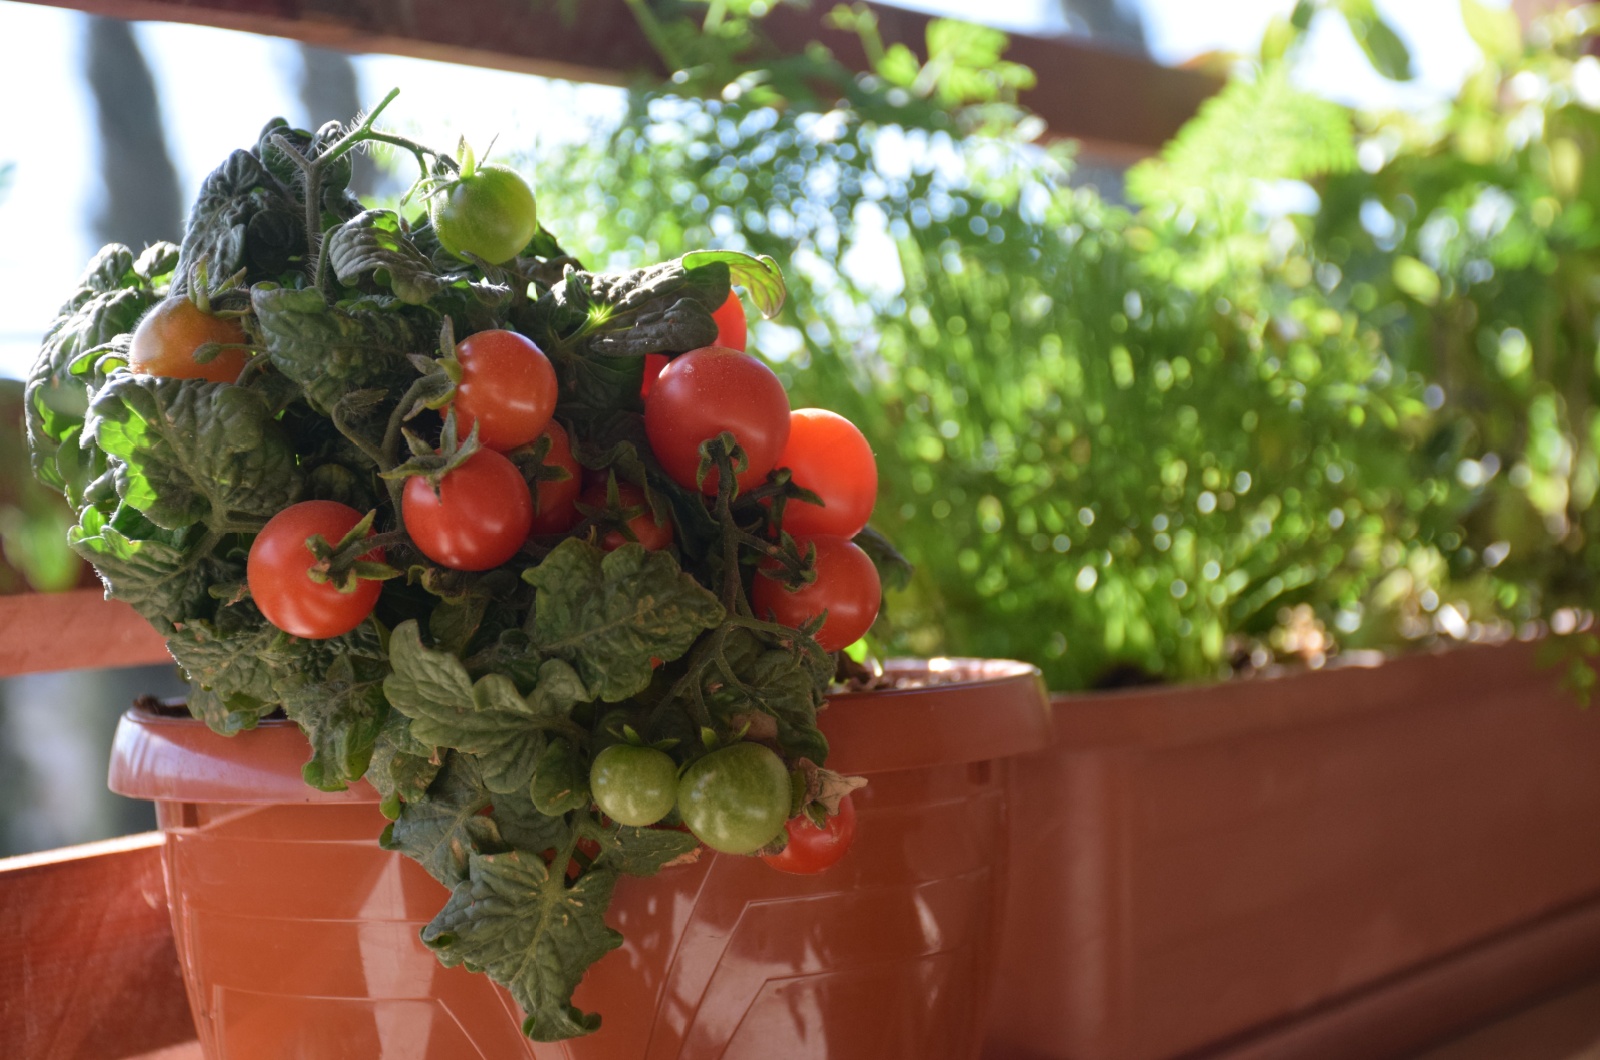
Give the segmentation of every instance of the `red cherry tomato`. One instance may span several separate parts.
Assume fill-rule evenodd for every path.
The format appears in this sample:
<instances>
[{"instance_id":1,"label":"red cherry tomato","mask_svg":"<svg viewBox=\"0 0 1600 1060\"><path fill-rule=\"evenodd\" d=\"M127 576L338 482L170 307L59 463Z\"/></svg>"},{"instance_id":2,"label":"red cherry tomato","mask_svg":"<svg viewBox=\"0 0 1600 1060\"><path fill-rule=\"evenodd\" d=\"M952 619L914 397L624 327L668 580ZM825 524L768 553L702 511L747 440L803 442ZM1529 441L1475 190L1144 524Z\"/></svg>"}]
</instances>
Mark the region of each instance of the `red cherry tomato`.
<instances>
[{"instance_id":1,"label":"red cherry tomato","mask_svg":"<svg viewBox=\"0 0 1600 1060\"><path fill-rule=\"evenodd\" d=\"M480 444L486 448L504 452L536 440L549 424L555 408L558 389L556 373L548 358L533 342L515 331L489 330L473 334L457 343L455 354L463 372L453 400L460 434L464 439L476 423Z\"/></svg>"},{"instance_id":2,"label":"red cherry tomato","mask_svg":"<svg viewBox=\"0 0 1600 1060\"><path fill-rule=\"evenodd\" d=\"M642 489L633 483L618 483L618 506L622 509L644 508L642 512L628 520L626 525L637 541L650 551L665 549L672 543L674 536L671 522L657 523ZM579 498L579 503L598 509L605 509L608 504L606 481L602 479L590 483ZM618 530L609 530L603 534L600 543L603 550L612 551L629 542L629 538Z\"/></svg>"},{"instance_id":3,"label":"red cherry tomato","mask_svg":"<svg viewBox=\"0 0 1600 1060\"><path fill-rule=\"evenodd\" d=\"M647 398L657 379L671 359L666 353L648 353L644 357L641 387L641 399Z\"/></svg>"},{"instance_id":4,"label":"red cherry tomato","mask_svg":"<svg viewBox=\"0 0 1600 1060\"><path fill-rule=\"evenodd\" d=\"M828 410L809 408L792 412L789 440L776 466L790 468L794 483L817 494L823 502L823 507L791 499L784 507L783 529L797 536L825 534L851 538L865 528L875 502L877 490L877 470L871 447L852 422Z\"/></svg>"},{"instance_id":5,"label":"red cherry tomato","mask_svg":"<svg viewBox=\"0 0 1600 1060\"><path fill-rule=\"evenodd\" d=\"M827 616L815 639L826 652L840 650L860 638L875 620L881 600L881 583L876 567L864 551L846 538L828 535L799 539L803 548L808 542L816 547L816 579L810 584L792 593L779 581L757 573L751 592L751 605L757 615L796 629L826 611Z\"/></svg>"},{"instance_id":6,"label":"red cherry tomato","mask_svg":"<svg viewBox=\"0 0 1600 1060\"><path fill-rule=\"evenodd\" d=\"M243 349L224 349L204 363L196 363L193 355L203 345L210 342L226 345L245 344L248 340L242 327L235 318L219 317L205 313L185 297L172 297L154 306L141 319L133 335L129 349L129 365L133 372L169 378L197 378L224 383L235 383L250 355Z\"/></svg>"},{"instance_id":7,"label":"red cherry tomato","mask_svg":"<svg viewBox=\"0 0 1600 1060\"><path fill-rule=\"evenodd\" d=\"M521 473L507 457L492 450L478 450L460 466L443 476L438 494L423 475L407 478L402 495L402 518L413 543L432 561L453 569L477 571L499 566L515 555L528 535L533 517L533 500Z\"/></svg>"},{"instance_id":8,"label":"red cherry tomato","mask_svg":"<svg viewBox=\"0 0 1600 1060\"><path fill-rule=\"evenodd\" d=\"M308 574L316 559L307 542L318 534L331 545L337 544L362 518L361 512L334 501L313 500L294 504L273 516L253 541L247 560L247 580L252 596L265 617L278 628L294 636L315 639L335 638L355 628L372 612L382 590L380 581L360 580L350 592L342 592L331 583L313 581ZM365 554L362 559L380 562L385 558L381 548Z\"/></svg>"},{"instance_id":9,"label":"red cherry tomato","mask_svg":"<svg viewBox=\"0 0 1600 1060\"><path fill-rule=\"evenodd\" d=\"M552 420L544 433L551 438L551 445L544 459L545 466L559 468L567 472L568 478L559 480L538 480L535 485L535 512L530 531L534 535L560 534L570 529L582 518L574 505L582 490L581 467L573 456L568 435L558 422Z\"/></svg>"},{"instance_id":10,"label":"red cherry tomato","mask_svg":"<svg viewBox=\"0 0 1600 1060\"><path fill-rule=\"evenodd\" d=\"M645 428L654 453L669 477L684 487L694 490L701 444L729 430L748 456L748 468L736 478L741 491L760 484L776 463L788 439L790 424L788 399L780 381L766 365L754 357L729 348L711 346L677 356L665 367L645 402ZM718 472L711 470L700 489L709 496L717 493Z\"/></svg>"},{"instance_id":11,"label":"red cherry tomato","mask_svg":"<svg viewBox=\"0 0 1600 1060\"><path fill-rule=\"evenodd\" d=\"M742 351L747 349L747 321L742 303L735 292L730 291L727 299L712 315L718 326L718 332L715 345Z\"/></svg>"},{"instance_id":12,"label":"red cherry tomato","mask_svg":"<svg viewBox=\"0 0 1600 1060\"><path fill-rule=\"evenodd\" d=\"M762 855L762 861L781 871L803 875L820 873L840 861L853 843L856 832L856 816L851 797L847 795L839 803L839 812L828 817L825 827L819 827L803 814L791 818L786 825L788 840L785 849L776 855Z\"/></svg>"}]
</instances>

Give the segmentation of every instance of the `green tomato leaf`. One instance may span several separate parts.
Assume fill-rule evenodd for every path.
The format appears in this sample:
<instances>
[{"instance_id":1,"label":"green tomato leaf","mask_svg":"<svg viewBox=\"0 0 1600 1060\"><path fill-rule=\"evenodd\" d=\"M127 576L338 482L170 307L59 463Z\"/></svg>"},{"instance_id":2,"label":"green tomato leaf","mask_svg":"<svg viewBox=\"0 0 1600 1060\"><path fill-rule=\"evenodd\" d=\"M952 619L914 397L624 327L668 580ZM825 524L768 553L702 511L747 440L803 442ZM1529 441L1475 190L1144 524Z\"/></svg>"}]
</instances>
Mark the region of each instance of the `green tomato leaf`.
<instances>
[{"instance_id":1,"label":"green tomato leaf","mask_svg":"<svg viewBox=\"0 0 1600 1060\"><path fill-rule=\"evenodd\" d=\"M692 269L682 259L619 273L592 273L572 269L541 298L548 327L560 339L623 331L633 326L643 316L660 313L684 299L696 301L709 312L719 308L729 293L729 270L720 260L709 260ZM666 347L672 353L692 347Z\"/></svg>"},{"instance_id":2,"label":"green tomato leaf","mask_svg":"<svg viewBox=\"0 0 1600 1060\"><path fill-rule=\"evenodd\" d=\"M277 672L274 643L289 638L268 623L249 605L221 608L215 622L200 620L185 622L168 640L168 648L191 681L189 709L219 734L230 735L255 727L261 716L278 706L273 688Z\"/></svg>"},{"instance_id":3,"label":"green tomato leaf","mask_svg":"<svg viewBox=\"0 0 1600 1060\"><path fill-rule=\"evenodd\" d=\"M743 286L765 319L772 319L780 312L786 297L786 286L781 272L775 260L767 255L753 256L735 251L713 251L705 250L690 253L681 259L684 267L690 270L698 270L714 264L723 264L728 267L732 283Z\"/></svg>"},{"instance_id":4,"label":"green tomato leaf","mask_svg":"<svg viewBox=\"0 0 1600 1060\"><path fill-rule=\"evenodd\" d=\"M433 608L429 615L429 637L440 649L459 656L463 654L479 630L491 601L487 594L469 594L464 596L443 598Z\"/></svg>"},{"instance_id":5,"label":"green tomato leaf","mask_svg":"<svg viewBox=\"0 0 1600 1060\"><path fill-rule=\"evenodd\" d=\"M85 425L85 434L111 457L119 496L158 525L173 530L204 521L219 529L236 517L267 519L299 498L302 485L291 444L261 395L247 388L196 380L169 379L119 372L94 398Z\"/></svg>"},{"instance_id":6,"label":"green tomato leaf","mask_svg":"<svg viewBox=\"0 0 1600 1060\"><path fill-rule=\"evenodd\" d=\"M373 751L367 774L368 780L381 795L387 815L393 818L397 816L399 803L416 801L422 798L441 769L442 761L433 748L411 736L409 719L398 711L389 710L374 741Z\"/></svg>"},{"instance_id":7,"label":"green tomato leaf","mask_svg":"<svg viewBox=\"0 0 1600 1060\"><path fill-rule=\"evenodd\" d=\"M493 642L467 660L469 672L478 677L493 672L499 672L512 679L520 690L530 691L538 684L540 667L543 660L524 630L519 628L502 629ZM513 617L507 614L496 617L507 618Z\"/></svg>"},{"instance_id":8,"label":"green tomato leaf","mask_svg":"<svg viewBox=\"0 0 1600 1060\"><path fill-rule=\"evenodd\" d=\"M90 264L74 295L62 306L46 334L26 383L24 403L33 470L42 483L64 492L77 507L85 484L85 462L76 445L90 401L90 387L79 365L86 353L110 342L114 337L131 332L147 309L161 299L155 283L166 280L173 252L171 244L153 244L136 262L129 248L115 244L104 247Z\"/></svg>"},{"instance_id":9,"label":"green tomato leaf","mask_svg":"<svg viewBox=\"0 0 1600 1060\"><path fill-rule=\"evenodd\" d=\"M464 964L471 969L484 970L508 989L527 1015L523 1033L538 1041L553 1041L591 1033L598 1028L600 1020L571 1006L571 994L591 963L621 944L621 936L605 924L603 917L617 878L612 871L588 871L570 886L532 852L513 852L469 857L468 879L456 887L447 905L422 932L422 939L447 967Z\"/></svg>"},{"instance_id":10,"label":"green tomato leaf","mask_svg":"<svg viewBox=\"0 0 1600 1060\"><path fill-rule=\"evenodd\" d=\"M180 250L180 284L185 290L195 285L202 264L210 283L245 269L249 281L275 278L306 255L305 216L288 185L267 169L250 151L237 150L204 179L189 216Z\"/></svg>"},{"instance_id":11,"label":"green tomato leaf","mask_svg":"<svg viewBox=\"0 0 1600 1060\"><path fill-rule=\"evenodd\" d=\"M556 738L548 742L538 758L532 781L531 794L533 805L542 814L553 817L587 806L591 802L587 771L580 755L568 740Z\"/></svg>"},{"instance_id":12,"label":"green tomato leaf","mask_svg":"<svg viewBox=\"0 0 1600 1060\"><path fill-rule=\"evenodd\" d=\"M460 750L480 756L485 781L491 790L511 792L529 786L550 729L565 727L573 705L588 698L585 687L571 667L558 659L546 660L540 667L538 685L528 697L522 697L511 678L492 672L472 683L465 665L454 655L423 648L416 620L409 620L394 629L390 641L392 672L383 684L391 705L412 719L412 736L425 743Z\"/></svg>"},{"instance_id":13,"label":"green tomato leaf","mask_svg":"<svg viewBox=\"0 0 1600 1060\"><path fill-rule=\"evenodd\" d=\"M340 283L353 286L369 273L377 283L390 289L401 301L414 305L425 304L445 288L464 278L464 274L441 274L435 270L432 261L403 234L399 217L390 210L367 210L355 216L328 235L326 253Z\"/></svg>"},{"instance_id":14,"label":"green tomato leaf","mask_svg":"<svg viewBox=\"0 0 1600 1060\"><path fill-rule=\"evenodd\" d=\"M586 340L580 347L583 352L595 357L641 357L647 353L666 351L685 351L712 344L716 340L718 328L710 310L694 298L683 298L664 308L646 310L639 313L630 327L618 330L605 331Z\"/></svg>"},{"instance_id":15,"label":"green tomato leaf","mask_svg":"<svg viewBox=\"0 0 1600 1060\"><path fill-rule=\"evenodd\" d=\"M162 530L131 508L122 508L111 518L92 506L84 509L77 525L68 531L68 543L76 553L96 566L109 597L129 603L164 636L171 637L178 623L209 615L216 605L209 595L209 585L241 580L244 573L240 567L195 554L206 535L203 528L195 525L178 531Z\"/></svg>"},{"instance_id":16,"label":"green tomato leaf","mask_svg":"<svg viewBox=\"0 0 1600 1060\"><path fill-rule=\"evenodd\" d=\"M651 656L670 661L682 655L702 632L719 624L726 614L716 597L685 573L670 555L630 543L608 553L580 539L569 538L556 547L538 567L525 571L522 577L539 590L527 630L537 650L570 662L594 698L612 703L636 694L648 686L652 675Z\"/></svg>"},{"instance_id":17,"label":"green tomato leaf","mask_svg":"<svg viewBox=\"0 0 1600 1060\"><path fill-rule=\"evenodd\" d=\"M433 347L437 336L422 334L404 314L373 308L337 308L328 306L315 289L293 290L262 284L252 289L252 303L273 365L300 385L311 405L326 416L348 392L362 390L395 390L414 375L406 355Z\"/></svg>"},{"instance_id":18,"label":"green tomato leaf","mask_svg":"<svg viewBox=\"0 0 1600 1060\"><path fill-rule=\"evenodd\" d=\"M497 793L494 798L493 818L505 843L516 849L536 853L564 849L571 838L571 829L565 816L548 816L538 810L527 791L510 793Z\"/></svg>"},{"instance_id":19,"label":"green tomato leaf","mask_svg":"<svg viewBox=\"0 0 1600 1060\"><path fill-rule=\"evenodd\" d=\"M908 559L898 551L890 541L869 525L853 538L853 543L865 551L879 572L882 585L885 591L903 590L908 588L915 569Z\"/></svg>"},{"instance_id":20,"label":"green tomato leaf","mask_svg":"<svg viewBox=\"0 0 1600 1060\"><path fill-rule=\"evenodd\" d=\"M825 762L829 745L816 724L816 715L833 670L826 654L819 650L807 655L769 646L753 631L738 629L728 636L723 652L731 668L742 677L739 684L730 683L714 670L705 680L702 694L709 709L726 726L733 729L736 718L754 712L767 715L776 720L779 742L789 757L806 757L817 763Z\"/></svg>"},{"instance_id":21,"label":"green tomato leaf","mask_svg":"<svg viewBox=\"0 0 1600 1060\"><path fill-rule=\"evenodd\" d=\"M307 664L321 670L321 676L313 681L303 668L290 669L276 682L284 712L303 729L314 753L302 772L307 783L322 790L342 790L365 774L374 754L376 741L390 711L381 686L388 669L376 628L370 620L340 638L306 643ZM332 659L323 667L314 656Z\"/></svg>"},{"instance_id":22,"label":"green tomato leaf","mask_svg":"<svg viewBox=\"0 0 1600 1060\"><path fill-rule=\"evenodd\" d=\"M495 851L504 847L496 822L482 812L491 805L494 797L485 786L476 760L452 752L422 797L403 803L395 820L380 840L385 848L405 853L447 887L455 886L466 878L469 857L480 850Z\"/></svg>"},{"instance_id":23,"label":"green tomato leaf","mask_svg":"<svg viewBox=\"0 0 1600 1060\"><path fill-rule=\"evenodd\" d=\"M729 290L727 266L717 262L692 270L675 261L621 273L589 273L572 268L536 302L523 306L511 316L514 326L540 343L555 364L561 384L564 415L581 420L639 408L639 392L644 352L683 352L714 340L716 329L710 314L726 300Z\"/></svg>"},{"instance_id":24,"label":"green tomato leaf","mask_svg":"<svg viewBox=\"0 0 1600 1060\"><path fill-rule=\"evenodd\" d=\"M668 828L619 826L607 829L598 829L590 834L600 846L601 850L595 861L596 866L610 868L620 873L641 876L653 875L671 862L692 852L698 846L698 840L690 833Z\"/></svg>"}]
</instances>

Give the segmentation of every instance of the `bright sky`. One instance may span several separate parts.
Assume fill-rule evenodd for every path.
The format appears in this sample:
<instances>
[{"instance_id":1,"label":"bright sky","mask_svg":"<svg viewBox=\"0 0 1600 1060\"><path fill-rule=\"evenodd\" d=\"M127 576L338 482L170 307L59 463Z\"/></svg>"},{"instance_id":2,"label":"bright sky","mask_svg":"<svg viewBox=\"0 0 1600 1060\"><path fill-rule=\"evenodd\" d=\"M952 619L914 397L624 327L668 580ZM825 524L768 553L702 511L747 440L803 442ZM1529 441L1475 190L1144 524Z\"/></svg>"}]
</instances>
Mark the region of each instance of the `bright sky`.
<instances>
[{"instance_id":1,"label":"bright sky","mask_svg":"<svg viewBox=\"0 0 1600 1060\"><path fill-rule=\"evenodd\" d=\"M83 224L98 193L93 123L80 74L82 15L58 9L0 0L0 38L13 44L0 70L0 99L9 101L0 120L0 163L15 162L12 182L0 203L0 331L0 376L25 376L40 336L94 249ZM167 138L189 200L203 177L233 149L253 143L266 117L280 113L298 125L310 124L295 95L296 58L289 42L188 26L152 23L139 27L138 38L154 70L164 107ZM356 61L363 99L374 103L392 86L403 92L385 115L399 128L425 131L429 143L450 147L461 134L479 146L498 136L501 148L524 149L540 138L562 142L584 137L589 122L614 113L621 100L616 90L393 57L362 57ZM1412 48L1419 75L1416 84L1398 88L1369 71L1347 31L1317 31L1305 82L1332 96L1358 104L1418 104L1452 95L1476 53L1462 26L1456 0L1377 0ZM1177 63L1208 50L1252 50L1270 15L1291 8L1293 0L1139 0L1152 50L1160 62ZM1018 29L1064 26L1055 0L984 0L982 11L997 25ZM199 77L185 76L186 56L227 54L231 80L224 98ZM974 10L974 0L908 0L908 6L956 14ZM465 96L475 102L470 109L446 104Z\"/></svg>"}]
</instances>

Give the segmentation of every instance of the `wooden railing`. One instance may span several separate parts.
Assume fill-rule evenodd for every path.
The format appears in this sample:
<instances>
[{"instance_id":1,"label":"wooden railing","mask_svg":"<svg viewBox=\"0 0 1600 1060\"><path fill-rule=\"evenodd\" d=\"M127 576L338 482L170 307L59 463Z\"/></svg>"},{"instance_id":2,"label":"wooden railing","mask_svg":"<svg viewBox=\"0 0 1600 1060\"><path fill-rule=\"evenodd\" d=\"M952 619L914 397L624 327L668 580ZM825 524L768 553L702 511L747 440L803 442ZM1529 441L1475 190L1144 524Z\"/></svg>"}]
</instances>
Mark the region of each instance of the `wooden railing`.
<instances>
[{"instance_id":1,"label":"wooden railing","mask_svg":"<svg viewBox=\"0 0 1600 1060\"><path fill-rule=\"evenodd\" d=\"M161 835L146 834L0 861L0 984L0 1055L11 1060L125 1060L194 1041L195 1032L173 942L160 859Z\"/></svg>"},{"instance_id":2,"label":"wooden railing","mask_svg":"<svg viewBox=\"0 0 1600 1060\"><path fill-rule=\"evenodd\" d=\"M408 0L404 3L327 0L32 0L39 3L130 19L164 20L255 32L351 51L403 55L608 84L623 84L640 76L659 78L666 72L623 0L582 0L573 19L564 18L555 0ZM1214 77L1195 71L1165 67L1137 55L1072 38L1043 38L1013 33L1008 58L1030 65L1039 74L1038 85L1021 100L1044 119L1053 135L1081 141L1087 151L1101 158L1127 161L1158 149L1220 84ZM855 35L831 28L822 19L833 3L819 2L804 8L780 4L766 21L774 40L797 51L810 41L823 41L847 64L861 70L867 60ZM920 52L929 16L881 4L871 4L887 43L906 42Z\"/></svg>"}]
</instances>

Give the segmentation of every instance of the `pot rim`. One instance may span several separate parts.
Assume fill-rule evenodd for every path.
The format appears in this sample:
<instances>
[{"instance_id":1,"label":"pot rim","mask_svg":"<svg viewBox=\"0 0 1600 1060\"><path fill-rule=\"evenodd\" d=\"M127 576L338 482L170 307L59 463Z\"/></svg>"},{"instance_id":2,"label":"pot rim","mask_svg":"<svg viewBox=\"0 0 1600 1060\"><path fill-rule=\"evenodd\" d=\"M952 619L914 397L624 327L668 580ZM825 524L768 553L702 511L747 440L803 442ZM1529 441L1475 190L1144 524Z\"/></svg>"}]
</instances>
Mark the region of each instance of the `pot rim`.
<instances>
[{"instance_id":1,"label":"pot rim","mask_svg":"<svg viewBox=\"0 0 1600 1060\"><path fill-rule=\"evenodd\" d=\"M1040 671L1034 666L1008 660L942 658L927 660L890 660L884 672L905 677L925 672L937 683L833 694L819 713L819 725L831 746L827 767L843 773L867 775L986 761L1044 750L1051 742L1050 714ZM285 718L264 719L257 727L226 738L192 717L163 715L136 705L120 719L112 749L108 786L119 794L148 800L242 804L373 804L381 801L377 791L364 779L342 791L328 792L313 788L303 781L300 770L310 752L297 724Z\"/></svg>"}]
</instances>

